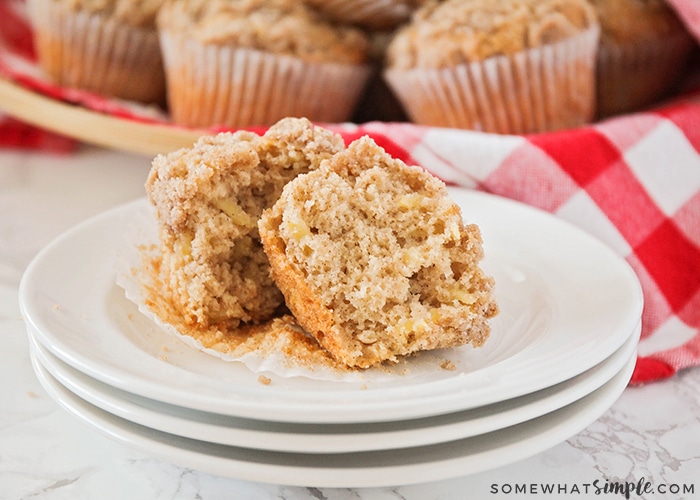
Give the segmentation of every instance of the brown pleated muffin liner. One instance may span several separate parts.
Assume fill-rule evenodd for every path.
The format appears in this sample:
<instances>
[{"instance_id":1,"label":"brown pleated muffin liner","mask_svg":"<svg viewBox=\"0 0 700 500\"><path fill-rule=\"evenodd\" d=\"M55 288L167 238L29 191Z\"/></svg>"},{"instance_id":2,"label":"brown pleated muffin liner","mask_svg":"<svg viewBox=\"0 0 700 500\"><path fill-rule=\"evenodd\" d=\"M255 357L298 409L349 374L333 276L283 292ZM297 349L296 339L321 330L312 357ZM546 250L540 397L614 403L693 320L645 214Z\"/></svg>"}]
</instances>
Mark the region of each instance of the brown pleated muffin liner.
<instances>
[{"instance_id":1,"label":"brown pleated muffin liner","mask_svg":"<svg viewBox=\"0 0 700 500\"><path fill-rule=\"evenodd\" d=\"M359 65L324 63L309 63L298 58L268 53L262 51L207 44L161 32L161 39L165 68L170 113L176 123L197 127L219 126L240 127L272 124L285 117L305 117L316 122L343 122L350 118L367 80L370 68Z\"/></svg>"},{"instance_id":2,"label":"brown pleated muffin liner","mask_svg":"<svg viewBox=\"0 0 700 500\"><path fill-rule=\"evenodd\" d=\"M421 125L470 129L491 133L510 134L536 133L580 126L591 121L595 114L595 65L600 29L596 26L581 34L560 42L526 50L515 54L494 56L483 61L436 69L418 68L408 70L386 69L384 76L404 107L411 120Z\"/></svg>"},{"instance_id":3,"label":"brown pleated muffin liner","mask_svg":"<svg viewBox=\"0 0 700 500\"><path fill-rule=\"evenodd\" d=\"M165 104L165 81L157 32L124 24L107 17L80 11L74 11L58 2L43 0L28 0L30 18L33 25L36 48L40 67L58 85L83 89L107 96L146 103Z\"/></svg>"},{"instance_id":4,"label":"brown pleated muffin liner","mask_svg":"<svg viewBox=\"0 0 700 500\"><path fill-rule=\"evenodd\" d=\"M623 44L601 43L597 61L597 109L599 118L638 110L652 104L664 96L679 80L682 75L695 41L688 33L678 32L671 36Z\"/></svg>"}]
</instances>

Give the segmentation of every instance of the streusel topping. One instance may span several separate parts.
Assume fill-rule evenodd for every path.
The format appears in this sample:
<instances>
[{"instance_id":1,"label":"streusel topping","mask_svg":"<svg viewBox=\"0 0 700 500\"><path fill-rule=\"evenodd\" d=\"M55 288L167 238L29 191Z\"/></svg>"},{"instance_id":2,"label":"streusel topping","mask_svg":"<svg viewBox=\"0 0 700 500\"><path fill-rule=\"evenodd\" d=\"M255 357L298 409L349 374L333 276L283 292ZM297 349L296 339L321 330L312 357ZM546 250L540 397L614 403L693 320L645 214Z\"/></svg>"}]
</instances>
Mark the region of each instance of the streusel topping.
<instances>
[{"instance_id":1,"label":"streusel topping","mask_svg":"<svg viewBox=\"0 0 700 500\"><path fill-rule=\"evenodd\" d=\"M196 39L203 43L220 44L229 44L240 47L299 57L309 61L322 62L361 63L365 62L368 45L367 37L358 29L332 24L304 3L294 0L170 0L162 10L158 18L158 24L161 29Z\"/></svg>"},{"instance_id":2,"label":"streusel topping","mask_svg":"<svg viewBox=\"0 0 700 500\"><path fill-rule=\"evenodd\" d=\"M158 11L165 0L65 0L63 3L68 7L74 10L80 10L94 14L111 16L118 21L135 26L153 28Z\"/></svg>"},{"instance_id":3,"label":"streusel topping","mask_svg":"<svg viewBox=\"0 0 700 500\"><path fill-rule=\"evenodd\" d=\"M417 11L409 24L399 30L388 49L388 65L394 68L407 69L415 67L443 67L483 60L492 56L513 54L526 49L557 42L588 29L597 23L595 12L587 0L447 0L443 2L432 2Z\"/></svg>"}]
</instances>

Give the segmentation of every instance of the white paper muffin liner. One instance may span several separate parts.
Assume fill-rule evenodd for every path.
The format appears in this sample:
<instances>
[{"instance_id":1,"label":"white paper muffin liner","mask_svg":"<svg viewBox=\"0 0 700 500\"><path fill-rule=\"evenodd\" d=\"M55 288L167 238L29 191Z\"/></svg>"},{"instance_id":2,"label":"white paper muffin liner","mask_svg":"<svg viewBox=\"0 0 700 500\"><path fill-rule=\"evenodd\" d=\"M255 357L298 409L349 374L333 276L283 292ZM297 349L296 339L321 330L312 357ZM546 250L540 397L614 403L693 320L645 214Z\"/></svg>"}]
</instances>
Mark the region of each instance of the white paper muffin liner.
<instances>
[{"instance_id":1,"label":"white paper muffin liner","mask_svg":"<svg viewBox=\"0 0 700 500\"><path fill-rule=\"evenodd\" d=\"M234 47L203 44L197 41L162 32L161 39L168 91L169 107L175 123L198 127L216 126L237 127L270 125L285 117L304 117L317 122L341 122L350 119L370 72L368 66L330 63L308 63L299 58Z\"/></svg>"},{"instance_id":2,"label":"white paper muffin liner","mask_svg":"<svg viewBox=\"0 0 700 500\"><path fill-rule=\"evenodd\" d=\"M499 55L481 61L442 68L386 69L384 77L401 102L412 121L423 125L471 129L490 133L511 134L536 133L580 126L592 120L595 108L595 65L600 29L596 26L581 34L559 42L525 50L509 56Z\"/></svg>"},{"instance_id":3,"label":"white paper muffin liner","mask_svg":"<svg viewBox=\"0 0 700 500\"><path fill-rule=\"evenodd\" d=\"M61 2L42 0L29 0L28 5L35 36L36 47L41 67L53 81L59 85L87 90L107 96L147 103L163 104L165 100L165 80L157 32L121 23L106 17L82 11L74 11L63 6Z\"/></svg>"},{"instance_id":4,"label":"white paper muffin liner","mask_svg":"<svg viewBox=\"0 0 700 500\"><path fill-rule=\"evenodd\" d=\"M402 360L395 364L358 371L341 370L329 365L319 364L309 367L307 363L297 361L284 353L282 348L289 347L287 338L283 336L274 339L265 349L241 349L231 353L204 346L198 339L161 318L149 308L144 286L150 279L142 264L142 248L152 247L158 243L158 227L152 207L144 205L131 222L115 260L116 284L124 290L126 298L135 304L143 315L152 321L166 334L177 338L190 348L204 352L220 360L235 363L242 363L254 373L271 374L282 377L302 377L319 380L374 384L414 378L429 380L471 370L470 361L475 349L469 345L456 348L422 352Z\"/></svg>"},{"instance_id":5,"label":"white paper muffin liner","mask_svg":"<svg viewBox=\"0 0 700 500\"><path fill-rule=\"evenodd\" d=\"M653 103L664 95L676 83L682 75L694 42L691 36L683 31L668 37L642 40L627 44L601 43L598 54L597 65L597 109L599 118L641 109Z\"/></svg>"}]
</instances>

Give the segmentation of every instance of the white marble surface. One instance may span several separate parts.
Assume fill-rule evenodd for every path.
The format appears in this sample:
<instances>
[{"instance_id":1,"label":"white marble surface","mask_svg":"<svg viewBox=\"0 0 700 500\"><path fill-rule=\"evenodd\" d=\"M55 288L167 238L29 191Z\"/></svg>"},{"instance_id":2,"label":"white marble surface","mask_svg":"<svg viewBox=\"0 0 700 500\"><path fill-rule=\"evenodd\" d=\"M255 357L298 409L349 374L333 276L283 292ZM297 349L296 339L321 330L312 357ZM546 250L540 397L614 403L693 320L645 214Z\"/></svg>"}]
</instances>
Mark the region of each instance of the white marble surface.
<instances>
[{"instance_id":1,"label":"white marble surface","mask_svg":"<svg viewBox=\"0 0 700 500\"><path fill-rule=\"evenodd\" d=\"M149 168L150 158L85 147L73 155L61 156L0 150L0 499L225 499L233 498L334 499L376 499L597 498L623 498L620 494L595 495L592 483L643 483L654 493L631 492L630 498L700 498L700 369L688 370L670 380L626 390L609 411L583 431L544 453L494 470L435 483L380 489L326 489L277 486L272 476L267 484L251 483L187 470L129 449L101 435L67 413L45 393L31 369L25 328L18 308L18 286L25 267L43 246L68 228L90 216L125 201L143 196L143 184ZM566 493L549 495L542 492L541 484L554 484ZM528 488L527 493L515 494L515 486Z\"/></svg>"}]
</instances>

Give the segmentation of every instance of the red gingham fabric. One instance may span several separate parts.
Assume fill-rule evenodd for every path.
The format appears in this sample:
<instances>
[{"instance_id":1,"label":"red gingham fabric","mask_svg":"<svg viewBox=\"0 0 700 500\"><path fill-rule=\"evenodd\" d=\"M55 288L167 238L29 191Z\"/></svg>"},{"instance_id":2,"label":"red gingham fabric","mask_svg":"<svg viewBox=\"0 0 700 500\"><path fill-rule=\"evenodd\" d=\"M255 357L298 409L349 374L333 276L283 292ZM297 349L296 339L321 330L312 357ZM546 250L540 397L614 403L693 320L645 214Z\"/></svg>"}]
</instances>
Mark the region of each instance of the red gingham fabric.
<instances>
[{"instance_id":1,"label":"red gingham fabric","mask_svg":"<svg viewBox=\"0 0 700 500\"><path fill-rule=\"evenodd\" d=\"M71 139L27 125L10 117L0 113L0 147L9 147L23 149L38 149L57 152L68 152L75 149L75 141ZM34 60L34 54L31 39L31 31L23 15L23 11L15 7L13 2L4 2L0 3L0 17L1 21L0 38L0 52L8 56L15 54L18 60ZM0 76L2 76L5 57L0 57Z\"/></svg>"},{"instance_id":2,"label":"red gingham fabric","mask_svg":"<svg viewBox=\"0 0 700 500\"><path fill-rule=\"evenodd\" d=\"M672 376L680 369L700 365L700 141L700 102L689 101L656 110L611 120L579 129L532 136L494 136L473 132L379 123L366 124L353 131L351 138L368 131L387 149L408 162L419 164L448 182L481 190L521 201L548 211L580 227L605 242L628 261L640 279L644 294L643 330L637 365L632 382L638 384Z\"/></svg>"},{"instance_id":3,"label":"red gingham fabric","mask_svg":"<svg viewBox=\"0 0 700 500\"><path fill-rule=\"evenodd\" d=\"M28 150L40 150L57 153L68 153L76 150L76 141L72 139L37 128L0 113L0 148L8 148Z\"/></svg>"},{"instance_id":4,"label":"red gingham fabric","mask_svg":"<svg viewBox=\"0 0 700 500\"><path fill-rule=\"evenodd\" d=\"M629 262L639 277L644 293L643 329L638 360L632 383L639 384L669 377L684 368L700 365L700 90L653 110L627 115L573 130L526 136L505 136L460 130L423 127L406 123L372 123L336 126L348 142L367 133L390 153L410 163L422 166L447 182L504 196L544 209L582 228L606 243ZM113 101L88 93L57 87L43 79L35 64L22 0L0 1L0 74L42 94L131 120L165 122L167 118L135 105ZM669 0L691 31L700 41L700 4L695 0Z\"/></svg>"}]
</instances>

